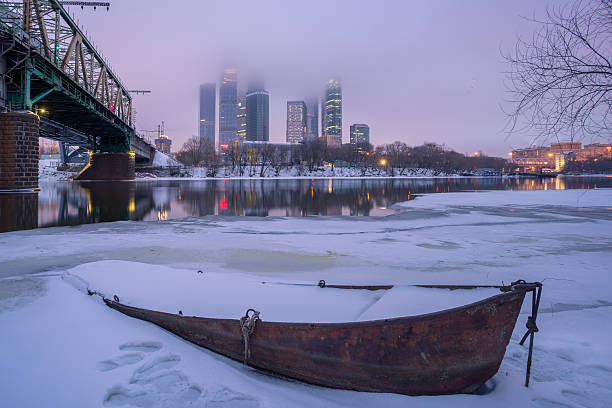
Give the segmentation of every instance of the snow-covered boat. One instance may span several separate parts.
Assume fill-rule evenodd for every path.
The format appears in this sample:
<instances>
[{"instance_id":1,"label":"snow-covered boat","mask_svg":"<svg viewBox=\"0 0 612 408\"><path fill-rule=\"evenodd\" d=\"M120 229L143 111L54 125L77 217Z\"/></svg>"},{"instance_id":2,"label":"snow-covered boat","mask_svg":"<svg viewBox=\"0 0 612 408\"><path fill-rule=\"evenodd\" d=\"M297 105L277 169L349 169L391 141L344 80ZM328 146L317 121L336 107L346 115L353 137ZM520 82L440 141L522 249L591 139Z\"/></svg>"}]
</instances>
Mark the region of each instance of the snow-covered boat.
<instances>
[{"instance_id":1,"label":"snow-covered boat","mask_svg":"<svg viewBox=\"0 0 612 408\"><path fill-rule=\"evenodd\" d=\"M226 319L186 316L130 306L121 303L118 297L104 300L108 306L130 316L151 322L193 343L254 367L310 383L329 387L372 392L387 392L414 395L432 395L474 392L498 371L518 317L526 293L533 292L533 310L528 322L528 331L522 342L536 331L535 321L541 284L518 281L509 286L501 287L502 293L470 304L423 315L346 323L308 323L270 322L259 319L259 313L251 309L240 319ZM362 288L374 290L378 287L367 286ZM360 289L356 285L346 289Z\"/></svg>"}]
</instances>

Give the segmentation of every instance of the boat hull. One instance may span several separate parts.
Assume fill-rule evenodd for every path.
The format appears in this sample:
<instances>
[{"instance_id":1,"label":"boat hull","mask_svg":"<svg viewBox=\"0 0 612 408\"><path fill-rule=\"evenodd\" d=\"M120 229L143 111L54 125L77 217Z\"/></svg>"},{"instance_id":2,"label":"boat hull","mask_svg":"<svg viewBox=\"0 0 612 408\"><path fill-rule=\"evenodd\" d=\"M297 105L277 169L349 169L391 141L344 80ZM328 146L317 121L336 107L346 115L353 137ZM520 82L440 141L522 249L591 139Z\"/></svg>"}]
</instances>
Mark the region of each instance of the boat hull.
<instances>
[{"instance_id":1,"label":"boat hull","mask_svg":"<svg viewBox=\"0 0 612 408\"><path fill-rule=\"evenodd\" d=\"M250 350L249 365L310 383L329 387L372 392L386 392L413 395L435 395L473 392L498 371L522 305L525 294L530 287L526 285L517 285L510 291L472 304L425 315L351 323L290 323L258 321L250 338ZM244 347L239 320L190 317L138 308L105 299L109 306L127 315L151 322L189 341L238 361L244 361Z\"/></svg>"}]
</instances>

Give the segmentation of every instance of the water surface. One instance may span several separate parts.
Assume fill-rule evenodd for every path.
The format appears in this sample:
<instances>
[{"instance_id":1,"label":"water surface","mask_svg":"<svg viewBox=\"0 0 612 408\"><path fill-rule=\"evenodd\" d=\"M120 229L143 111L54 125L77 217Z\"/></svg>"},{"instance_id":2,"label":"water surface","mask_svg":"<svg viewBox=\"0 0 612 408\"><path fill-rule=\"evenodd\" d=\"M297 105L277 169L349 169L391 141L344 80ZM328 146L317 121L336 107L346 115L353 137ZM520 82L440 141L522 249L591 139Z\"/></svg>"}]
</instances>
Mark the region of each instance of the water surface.
<instances>
[{"instance_id":1,"label":"water surface","mask_svg":"<svg viewBox=\"0 0 612 408\"><path fill-rule=\"evenodd\" d=\"M233 180L141 180L134 182L74 182L64 181L41 185L41 192L33 194L0 194L0 232L63 225L74 225L122 220L146 221L178 219L211 215L222 216L382 216L398 211L390 208L395 203L412 199L418 194L481 190L539 190L612 188L612 177L563 177L544 179L521 179L484 177L478 178L349 179L261 179Z\"/></svg>"}]
</instances>

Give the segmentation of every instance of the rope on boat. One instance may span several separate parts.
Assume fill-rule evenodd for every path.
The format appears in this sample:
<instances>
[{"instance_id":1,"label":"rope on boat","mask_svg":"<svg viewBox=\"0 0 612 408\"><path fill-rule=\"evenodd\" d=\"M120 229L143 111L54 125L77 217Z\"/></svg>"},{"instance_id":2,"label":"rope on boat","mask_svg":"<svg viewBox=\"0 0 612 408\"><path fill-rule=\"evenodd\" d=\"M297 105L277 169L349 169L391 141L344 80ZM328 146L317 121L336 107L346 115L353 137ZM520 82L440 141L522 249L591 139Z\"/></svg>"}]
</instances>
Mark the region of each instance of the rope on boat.
<instances>
[{"instance_id":1,"label":"rope on boat","mask_svg":"<svg viewBox=\"0 0 612 408\"><path fill-rule=\"evenodd\" d=\"M245 314L245 315L240 318L240 325L243 339L244 347L244 354L243 363L246 365L250 356L250 350L249 343L250 337L254 330L256 322L261 319L259 318L260 312L253 309L248 309ZM253 313L249 316L250 311Z\"/></svg>"},{"instance_id":2,"label":"rope on boat","mask_svg":"<svg viewBox=\"0 0 612 408\"><path fill-rule=\"evenodd\" d=\"M527 331L519 343L522 347L528 336L530 338L526 374L525 387L529 387L531 365L532 361L533 348L534 336L539 330L536 323L538 310L541 297L542 285L540 282L535 282L536 287L530 290L532 293L532 314L528 318L526 325ZM516 281L519 283L525 283L525 281Z\"/></svg>"}]
</instances>

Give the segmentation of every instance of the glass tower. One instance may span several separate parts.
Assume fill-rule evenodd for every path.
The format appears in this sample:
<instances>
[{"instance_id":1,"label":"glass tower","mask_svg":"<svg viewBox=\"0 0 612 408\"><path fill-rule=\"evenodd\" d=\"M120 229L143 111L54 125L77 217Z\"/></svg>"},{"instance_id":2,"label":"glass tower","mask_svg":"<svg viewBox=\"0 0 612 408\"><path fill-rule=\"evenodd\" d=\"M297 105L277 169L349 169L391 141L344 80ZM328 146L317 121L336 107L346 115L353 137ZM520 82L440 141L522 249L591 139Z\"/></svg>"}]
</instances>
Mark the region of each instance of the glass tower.
<instances>
[{"instance_id":1,"label":"glass tower","mask_svg":"<svg viewBox=\"0 0 612 408\"><path fill-rule=\"evenodd\" d=\"M242 141L246 140L247 124L246 98L246 96L242 95L238 97L237 122L237 132L238 140Z\"/></svg>"},{"instance_id":2,"label":"glass tower","mask_svg":"<svg viewBox=\"0 0 612 408\"><path fill-rule=\"evenodd\" d=\"M310 98L305 101L306 105L306 128L307 126L306 135L306 140L314 140L318 138L318 130L319 104L317 98Z\"/></svg>"},{"instance_id":3,"label":"glass tower","mask_svg":"<svg viewBox=\"0 0 612 408\"><path fill-rule=\"evenodd\" d=\"M249 83L248 90L246 97L246 110L247 117L246 129L247 127L246 136L247 140L252 141L269 141L269 94L263 87L263 82L259 81Z\"/></svg>"},{"instance_id":4,"label":"glass tower","mask_svg":"<svg viewBox=\"0 0 612 408\"><path fill-rule=\"evenodd\" d=\"M200 105L199 116L199 132L200 144L203 145L207 143L214 147L215 145L215 111L216 85L213 83L209 83L200 85L200 90L199 101Z\"/></svg>"},{"instance_id":5,"label":"glass tower","mask_svg":"<svg viewBox=\"0 0 612 408\"><path fill-rule=\"evenodd\" d=\"M342 91L340 81L335 79L328 80L325 92L324 107L324 116L323 121L326 140L328 147L340 147L342 143Z\"/></svg>"},{"instance_id":6,"label":"glass tower","mask_svg":"<svg viewBox=\"0 0 612 408\"><path fill-rule=\"evenodd\" d=\"M287 103L286 142L297 143L304 141L306 137L307 125L307 108L304 101L288 101Z\"/></svg>"},{"instance_id":7,"label":"glass tower","mask_svg":"<svg viewBox=\"0 0 612 408\"><path fill-rule=\"evenodd\" d=\"M237 132L238 128L237 123L238 104L237 95L237 78L236 69L232 68L227 68L223 71L219 93L219 147L226 150L237 138Z\"/></svg>"},{"instance_id":8,"label":"glass tower","mask_svg":"<svg viewBox=\"0 0 612 408\"><path fill-rule=\"evenodd\" d=\"M368 124L354 124L350 126L350 144L355 145L364 144L370 142L370 130Z\"/></svg>"}]
</instances>

